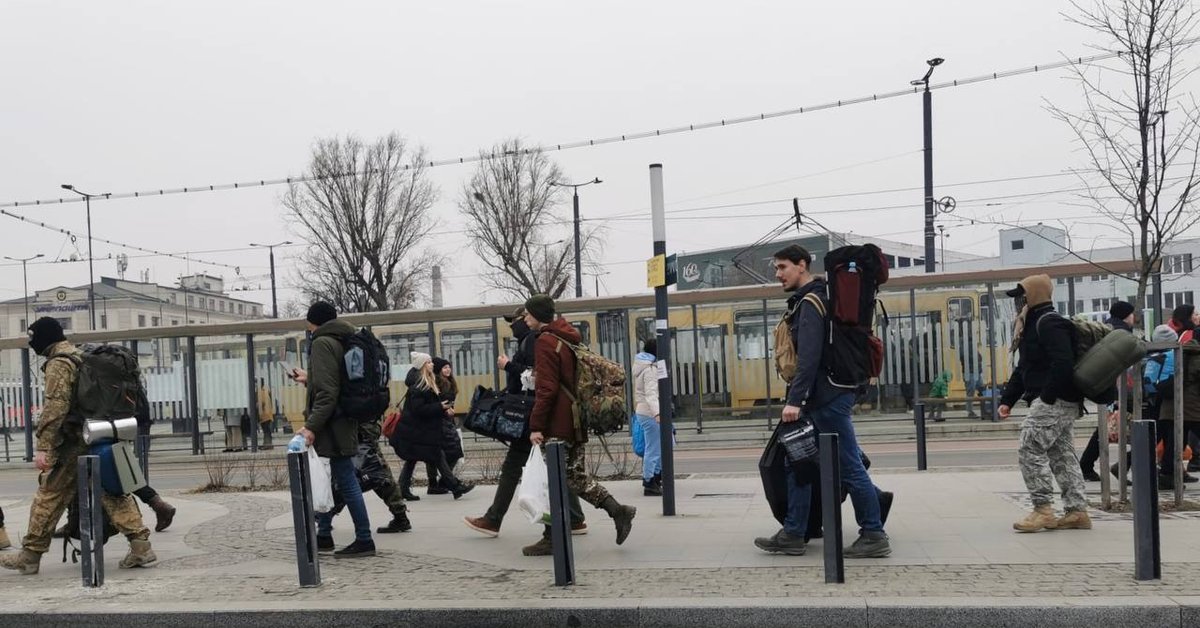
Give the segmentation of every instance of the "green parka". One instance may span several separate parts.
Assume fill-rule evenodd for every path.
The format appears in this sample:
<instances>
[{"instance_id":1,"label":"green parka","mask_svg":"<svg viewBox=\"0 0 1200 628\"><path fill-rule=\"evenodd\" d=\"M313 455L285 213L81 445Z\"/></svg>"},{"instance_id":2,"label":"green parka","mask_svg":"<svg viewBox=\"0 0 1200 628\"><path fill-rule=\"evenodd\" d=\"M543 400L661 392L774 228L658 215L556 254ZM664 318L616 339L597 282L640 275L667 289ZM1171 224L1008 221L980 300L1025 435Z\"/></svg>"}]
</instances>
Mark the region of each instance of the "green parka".
<instances>
[{"instance_id":1,"label":"green parka","mask_svg":"<svg viewBox=\"0 0 1200 628\"><path fill-rule=\"evenodd\" d=\"M344 353L343 339L353 334L356 328L341 319L335 319L320 326L314 333L310 348L307 390L307 413L305 427L315 434L314 447L320 457L343 457L356 455L358 425L356 419L339 415L338 402Z\"/></svg>"}]
</instances>

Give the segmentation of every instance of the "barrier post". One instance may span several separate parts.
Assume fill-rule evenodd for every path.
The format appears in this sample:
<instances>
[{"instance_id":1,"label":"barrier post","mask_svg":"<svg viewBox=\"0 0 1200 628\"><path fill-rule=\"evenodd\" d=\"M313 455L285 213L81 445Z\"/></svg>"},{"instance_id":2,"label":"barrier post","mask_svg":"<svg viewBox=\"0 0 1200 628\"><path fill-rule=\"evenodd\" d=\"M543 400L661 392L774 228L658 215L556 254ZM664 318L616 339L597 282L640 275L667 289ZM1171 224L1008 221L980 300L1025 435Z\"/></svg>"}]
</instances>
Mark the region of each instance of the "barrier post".
<instances>
[{"instance_id":1,"label":"barrier post","mask_svg":"<svg viewBox=\"0 0 1200 628\"><path fill-rule=\"evenodd\" d=\"M568 503L568 488L566 478L565 444L557 440L549 442L545 447L550 497L550 523L555 586L568 586L575 583L574 562Z\"/></svg>"},{"instance_id":2,"label":"barrier post","mask_svg":"<svg viewBox=\"0 0 1200 628\"><path fill-rule=\"evenodd\" d=\"M922 471L927 470L927 450L926 435L925 402L914 402L914 418L916 426L917 452L917 468Z\"/></svg>"},{"instance_id":3,"label":"barrier post","mask_svg":"<svg viewBox=\"0 0 1200 628\"><path fill-rule=\"evenodd\" d=\"M85 455L77 458L77 476L82 582L84 587L92 588L104 586L104 534L100 461L99 457L94 455Z\"/></svg>"},{"instance_id":4,"label":"barrier post","mask_svg":"<svg viewBox=\"0 0 1200 628\"><path fill-rule=\"evenodd\" d=\"M841 484L839 438L836 433L821 433L819 437L819 457L821 477L823 528L823 550L825 583L845 583L841 507Z\"/></svg>"},{"instance_id":5,"label":"barrier post","mask_svg":"<svg viewBox=\"0 0 1200 628\"><path fill-rule=\"evenodd\" d=\"M296 546L296 555L300 587L313 587L320 586L321 582L310 477L309 462L307 452L288 452L287 460Z\"/></svg>"},{"instance_id":6,"label":"barrier post","mask_svg":"<svg viewBox=\"0 0 1200 628\"><path fill-rule=\"evenodd\" d=\"M1140 420L1133 423L1133 500L1135 559L1135 580L1161 580L1161 548L1157 478L1155 455L1156 437L1154 421Z\"/></svg>"}]
</instances>

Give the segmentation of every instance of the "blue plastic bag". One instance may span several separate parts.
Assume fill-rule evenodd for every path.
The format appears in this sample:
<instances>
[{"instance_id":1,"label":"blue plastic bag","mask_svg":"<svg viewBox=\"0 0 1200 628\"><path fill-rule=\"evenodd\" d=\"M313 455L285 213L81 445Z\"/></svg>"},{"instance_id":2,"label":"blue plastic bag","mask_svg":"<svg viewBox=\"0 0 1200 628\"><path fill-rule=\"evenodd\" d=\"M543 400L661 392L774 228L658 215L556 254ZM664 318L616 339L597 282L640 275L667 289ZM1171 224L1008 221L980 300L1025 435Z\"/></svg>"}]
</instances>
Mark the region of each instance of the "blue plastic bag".
<instances>
[{"instance_id":1,"label":"blue plastic bag","mask_svg":"<svg viewBox=\"0 0 1200 628\"><path fill-rule=\"evenodd\" d=\"M645 452L645 439L640 420L638 415L634 414L630 422L632 433L632 447L635 454L640 458L644 458Z\"/></svg>"}]
</instances>

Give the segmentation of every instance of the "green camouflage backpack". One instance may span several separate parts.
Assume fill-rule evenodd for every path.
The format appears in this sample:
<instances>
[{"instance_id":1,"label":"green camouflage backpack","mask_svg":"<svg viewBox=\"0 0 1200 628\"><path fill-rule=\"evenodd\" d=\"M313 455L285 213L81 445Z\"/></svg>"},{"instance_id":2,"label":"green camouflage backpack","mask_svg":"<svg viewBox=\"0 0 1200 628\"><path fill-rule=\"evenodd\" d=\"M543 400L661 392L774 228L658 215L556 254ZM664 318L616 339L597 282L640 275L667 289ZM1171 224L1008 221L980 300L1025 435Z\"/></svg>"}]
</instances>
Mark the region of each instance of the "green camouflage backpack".
<instances>
[{"instance_id":1,"label":"green camouflage backpack","mask_svg":"<svg viewBox=\"0 0 1200 628\"><path fill-rule=\"evenodd\" d=\"M1107 325L1094 321L1071 318L1067 320L1073 325L1074 357L1078 360L1114 329ZM1064 317L1056 312L1050 312L1038 319L1037 325L1039 336L1041 332L1041 323L1050 316Z\"/></svg>"},{"instance_id":2,"label":"green camouflage backpack","mask_svg":"<svg viewBox=\"0 0 1200 628\"><path fill-rule=\"evenodd\" d=\"M573 391L561 383L561 390L572 400L576 431L580 436L586 430L601 437L622 430L628 415L625 391L625 371L620 365L591 350L586 345L570 343L557 336L556 352L564 345L570 348L576 358L576 382Z\"/></svg>"}]
</instances>

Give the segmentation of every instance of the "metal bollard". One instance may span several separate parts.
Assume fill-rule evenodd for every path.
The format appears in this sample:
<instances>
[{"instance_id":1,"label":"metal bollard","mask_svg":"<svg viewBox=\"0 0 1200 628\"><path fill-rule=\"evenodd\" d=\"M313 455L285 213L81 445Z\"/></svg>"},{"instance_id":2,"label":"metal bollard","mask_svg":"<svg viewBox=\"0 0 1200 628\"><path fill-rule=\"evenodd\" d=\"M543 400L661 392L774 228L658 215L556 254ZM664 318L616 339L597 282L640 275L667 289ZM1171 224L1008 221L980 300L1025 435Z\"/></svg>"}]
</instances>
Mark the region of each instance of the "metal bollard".
<instances>
[{"instance_id":1,"label":"metal bollard","mask_svg":"<svg viewBox=\"0 0 1200 628\"><path fill-rule=\"evenodd\" d=\"M1132 438L1133 444L1132 459L1135 557L1135 580L1161 580L1161 546L1156 462L1155 450L1156 444L1155 421L1140 420L1133 423Z\"/></svg>"},{"instance_id":2,"label":"metal bollard","mask_svg":"<svg viewBox=\"0 0 1200 628\"><path fill-rule=\"evenodd\" d=\"M104 535L101 476L99 456L87 455L78 457L77 463L78 479L78 495L82 581L84 587L99 587L104 585Z\"/></svg>"},{"instance_id":3,"label":"metal bollard","mask_svg":"<svg viewBox=\"0 0 1200 628\"><path fill-rule=\"evenodd\" d=\"M839 436L835 433L821 433L819 437L819 457L821 478L822 524L824 534L823 547L825 583L845 583L841 507L841 485Z\"/></svg>"},{"instance_id":4,"label":"metal bollard","mask_svg":"<svg viewBox=\"0 0 1200 628\"><path fill-rule=\"evenodd\" d=\"M313 587L320 586L321 582L316 535L308 456L307 452L288 452L287 459L296 545L296 554L300 587Z\"/></svg>"},{"instance_id":5,"label":"metal bollard","mask_svg":"<svg viewBox=\"0 0 1200 628\"><path fill-rule=\"evenodd\" d=\"M565 443L553 440L544 447L549 479L551 526L551 536L555 582L555 586L567 586L575 583L574 562L570 524L570 517L567 506L568 502L568 487L566 479L566 468Z\"/></svg>"},{"instance_id":6,"label":"metal bollard","mask_svg":"<svg viewBox=\"0 0 1200 628\"><path fill-rule=\"evenodd\" d=\"M137 437L137 450L139 462L145 479L148 485L150 476L148 471L149 459L150 438L149 434L142 434Z\"/></svg>"},{"instance_id":7,"label":"metal bollard","mask_svg":"<svg viewBox=\"0 0 1200 628\"><path fill-rule=\"evenodd\" d=\"M914 418L916 426L917 452L917 466L918 470L927 470L926 422L925 417L925 406L924 402L916 402L914 405Z\"/></svg>"}]
</instances>

